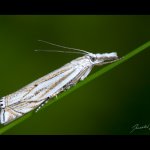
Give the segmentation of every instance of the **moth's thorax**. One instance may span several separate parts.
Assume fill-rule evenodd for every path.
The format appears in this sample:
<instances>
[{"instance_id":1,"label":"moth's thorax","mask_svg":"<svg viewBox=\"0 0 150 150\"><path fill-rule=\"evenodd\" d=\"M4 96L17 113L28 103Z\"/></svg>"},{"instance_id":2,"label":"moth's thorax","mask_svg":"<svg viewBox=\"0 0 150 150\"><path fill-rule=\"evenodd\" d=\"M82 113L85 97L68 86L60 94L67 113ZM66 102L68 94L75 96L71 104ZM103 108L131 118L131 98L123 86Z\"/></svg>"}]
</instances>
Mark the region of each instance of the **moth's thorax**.
<instances>
[{"instance_id":1,"label":"moth's thorax","mask_svg":"<svg viewBox=\"0 0 150 150\"><path fill-rule=\"evenodd\" d=\"M91 67L93 65L90 59L87 55L80 57L70 62L75 65L80 65L84 67Z\"/></svg>"}]
</instances>

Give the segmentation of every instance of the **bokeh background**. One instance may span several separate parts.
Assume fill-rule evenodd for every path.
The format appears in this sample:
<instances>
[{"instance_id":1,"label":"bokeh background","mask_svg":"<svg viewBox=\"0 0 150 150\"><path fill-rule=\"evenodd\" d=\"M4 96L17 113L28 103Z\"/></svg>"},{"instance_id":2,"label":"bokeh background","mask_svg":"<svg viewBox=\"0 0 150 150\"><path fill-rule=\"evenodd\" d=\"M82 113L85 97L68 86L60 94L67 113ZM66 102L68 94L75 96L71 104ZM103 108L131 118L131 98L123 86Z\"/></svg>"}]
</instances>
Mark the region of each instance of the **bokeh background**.
<instances>
[{"instance_id":1,"label":"bokeh background","mask_svg":"<svg viewBox=\"0 0 150 150\"><path fill-rule=\"evenodd\" d=\"M121 58L123 56L139 46L150 40L150 15L85 15L26 15L5 15L0 17L0 97L4 96L17 90L40 77L58 68L81 55L73 54L50 53L38 52L34 52L35 49L61 49L46 44L37 42L39 39L63 45L87 50L95 53L99 53L116 51ZM7 131L5 134L70 134L93 134L108 135L129 134L135 124L139 124L141 126L150 124L150 47L128 61L118 66L114 69L101 76L55 103L35 114L31 117ZM150 130L142 130L136 131L131 134L150 134ZM92 71L91 74L100 69L99 67L95 67Z\"/></svg>"}]
</instances>

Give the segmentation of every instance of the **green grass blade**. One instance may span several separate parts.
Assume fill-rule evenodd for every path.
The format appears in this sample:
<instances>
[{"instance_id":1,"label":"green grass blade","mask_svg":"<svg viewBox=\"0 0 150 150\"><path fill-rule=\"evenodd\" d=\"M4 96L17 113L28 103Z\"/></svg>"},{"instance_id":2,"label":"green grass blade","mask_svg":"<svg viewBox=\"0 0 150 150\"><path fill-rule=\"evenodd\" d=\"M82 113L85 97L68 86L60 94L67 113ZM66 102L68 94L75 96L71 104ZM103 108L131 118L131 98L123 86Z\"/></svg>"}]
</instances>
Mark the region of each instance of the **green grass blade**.
<instances>
[{"instance_id":1,"label":"green grass blade","mask_svg":"<svg viewBox=\"0 0 150 150\"><path fill-rule=\"evenodd\" d=\"M88 83L98 77L102 75L108 71L109 71L117 66L122 63L128 60L137 54L141 52L147 48L150 47L150 41L148 42L147 42L139 47L135 49L126 55L121 59L120 60L113 63L101 69L95 73L86 78L84 81L80 82L75 86L68 90L69 91L64 92L61 94L56 98L54 98L47 103L44 107L40 109L40 111L44 109L46 107L47 107L53 103L56 102L65 96L66 96L79 88L84 85ZM0 134L2 134L16 125L22 122L26 119L30 117L30 115L31 117L34 111L32 111L20 118L19 118L11 123L0 128Z\"/></svg>"}]
</instances>

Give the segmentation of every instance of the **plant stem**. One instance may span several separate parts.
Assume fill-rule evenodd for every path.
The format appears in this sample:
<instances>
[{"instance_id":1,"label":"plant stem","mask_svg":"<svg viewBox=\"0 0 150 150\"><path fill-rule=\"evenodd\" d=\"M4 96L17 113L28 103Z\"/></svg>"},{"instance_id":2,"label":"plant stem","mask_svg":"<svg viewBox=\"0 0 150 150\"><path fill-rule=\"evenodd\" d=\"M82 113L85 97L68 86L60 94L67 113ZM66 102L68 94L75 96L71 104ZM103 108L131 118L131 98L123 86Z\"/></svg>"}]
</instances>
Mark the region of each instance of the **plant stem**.
<instances>
[{"instance_id":1,"label":"plant stem","mask_svg":"<svg viewBox=\"0 0 150 150\"><path fill-rule=\"evenodd\" d=\"M121 59L120 60L113 63L101 69L95 73L86 78L84 81L80 82L70 89L68 91L64 92L61 94L56 98L51 99L46 105L45 103L45 106L40 109L40 111L47 107L53 103L56 102L65 96L66 96L79 88L84 85L88 83L98 77L109 71L119 65L128 60L137 54L141 52L147 48L150 47L150 41L147 42L139 47L135 49L126 55ZM10 129L14 126L22 122L26 119L30 117L30 115L31 117L34 111L32 111L28 113L20 118L19 118L11 123L8 123L10 124L3 126L5 127L0 128L0 134L2 134L6 132L6 131Z\"/></svg>"}]
</instances>

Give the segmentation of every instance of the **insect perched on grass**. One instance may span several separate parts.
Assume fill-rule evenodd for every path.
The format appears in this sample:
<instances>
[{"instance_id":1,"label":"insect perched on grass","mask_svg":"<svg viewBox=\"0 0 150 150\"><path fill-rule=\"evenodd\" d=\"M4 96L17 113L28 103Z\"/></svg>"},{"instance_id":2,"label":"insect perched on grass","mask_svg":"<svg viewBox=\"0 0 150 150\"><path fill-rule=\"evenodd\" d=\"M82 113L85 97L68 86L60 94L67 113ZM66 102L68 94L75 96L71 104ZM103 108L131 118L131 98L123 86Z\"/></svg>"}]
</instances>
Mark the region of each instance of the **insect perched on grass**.
<instances>
[{"instance_id":1,"label":"insect perched on grass","mask_svg":"<svg viewBox=\"0 0 150 150\"><path fill-rule=\"evenodd\" d=\"M94 66L100 66L106 64L111 63L119 59L116 52L99 54L95 54L88 52L84 50L67 47L51 43L45 41L39 40L39 41L43 42L59 47L74 50L76 51L60 51L48 50L51 52L75 53L81 54L85 56L77 58L66 64L60 68L31 83L27 85L21 89L13 93L3 97L0 100L0 123L2 124L6 124L20 117L34 109L37 110L42 106L49 100L56 96L61 92L66 90L73 86L78 82L85 79L88 75ZM36 50L39 51L49 51L47 50Z\"/></svg>"}]
</instances>

